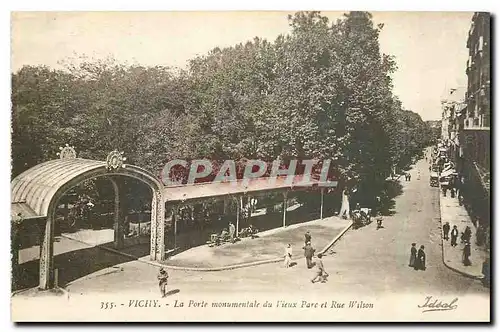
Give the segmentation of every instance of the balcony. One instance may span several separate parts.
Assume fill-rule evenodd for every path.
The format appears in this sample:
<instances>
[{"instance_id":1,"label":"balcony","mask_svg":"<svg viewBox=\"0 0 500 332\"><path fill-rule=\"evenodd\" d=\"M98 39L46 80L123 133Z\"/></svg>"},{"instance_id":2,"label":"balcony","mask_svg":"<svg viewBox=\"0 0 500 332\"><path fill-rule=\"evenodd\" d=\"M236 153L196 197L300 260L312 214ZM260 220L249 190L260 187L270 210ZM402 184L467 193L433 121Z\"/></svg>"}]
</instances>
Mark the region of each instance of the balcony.
<instances>
[{"instance_id":1,"label":"balcony","mask_svg":"<svg viewBox=\"0 0 500 332\"><path fill-rule=\"evenodd\" d=\"M466 119L465 118L463 130L474 130L489 131L490 129L490 124L489 117L488 117L484 115L481 115L477 117L471 117Z\"/></svg>"}]
</instances>

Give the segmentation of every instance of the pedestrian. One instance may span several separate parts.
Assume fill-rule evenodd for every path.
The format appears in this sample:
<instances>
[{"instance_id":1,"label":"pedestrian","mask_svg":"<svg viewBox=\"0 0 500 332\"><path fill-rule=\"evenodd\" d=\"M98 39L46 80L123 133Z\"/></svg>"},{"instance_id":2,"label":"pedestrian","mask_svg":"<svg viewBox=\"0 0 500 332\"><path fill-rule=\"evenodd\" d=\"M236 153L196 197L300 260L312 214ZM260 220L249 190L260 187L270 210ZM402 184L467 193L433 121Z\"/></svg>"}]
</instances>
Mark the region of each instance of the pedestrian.
<instances>
[{"instance_id":1,"label":"pedestrian","mask_svg":"<svg viewBox=\"0 0 500 332\"><path fill-rule=\"evenodd\" d=\"M418 171L417 176L417 180L420 180L420 171Z\"/></svg>"},{"instance_id":2,"label":"pedestrian","mask_svg":"<svg viewBox=\"0 0 500 332\"><path fill-rule=\"evenodd\" d=\"M379 213L376 219L377 223L377 228L376 228L377 230L381 228L384 228L382 224L383 220L382 215Z\"/></svg>"},{"instance_id":3,"label":"pedestrian","mask_svg":"<svg viewBox=\"0 0 500 332\"><path fill-rule=\"evenodd\" d=\"M228 229L226 228L224 228L221 233L220 238L222 242L224 242L228 240L229 234Z\"/></svg>"},{"instance_id":4,"label":"pedestrian","mask_svg":"<svg viewBox=\"0 0 500 332\"><path fill-rule=\"evenodd\" d=\"M312 262L312 259L314 255L315 249L312 247L310 242L307 242L305 246L303 247L304 251L304 255L306 259L306 265L308 269L310 269L314 266Z\"/></svg>"},{"instance_id":5,"label":"pedestrian","mask_svg":"<svg viewBox=\"0 0 500 332\"><path fill-rule=\"evenodd\" d=\"M445 222L445 224L443 226L443 238L444 240L448 240L449 239L449 235L450 227L449 222Z\"/></svg>"},{"instance_id":6,"label":"pedestrian","mask_svg":"<svg viewBox=\"0 0 500 332\"><path fill-rule=\"evenodd\" d=\"M463 233L463 238L464 242L470 242L472 234L471 228L468 226L467 225Z\"/></svg>"},{"instance_id":7,"label":"pedestrian","mask_svg":"<svg viewBox=\"0 0 500 332\"><path fill-rule=\"evenodd\" d=\"M381 212L382 207L381 200L381 196L379 195L377 196L376 197L376 204L374 210L374 214L380 214Z\"/></svg>"},{"instance_id":8,"label":"pedestrian","mask_svg":"<svg viewBox=\"0 0 500 332\"><path fill-rule=\"evenodd\" d=\"M448 188L446 184L445 186L444 184L441 186L443 195L445 197L447 196L447 192Z\"/></svg>"},{"instance_id":9,"label":"pedestrian","mask_svg":"<svg viewBox=\"0 0 500 332\"><path fill-rule=\"evenodd\" d=\"M452 230L451 233L451 246L454 247L458 244L457 243L458 233L459 233L456 225L454 225Z\"/></svg>"},{"instance_id":10,"label":"pedestrian","mask_svg":"<svg viewBox=\"0 0 500 332\"><path fill-rule=\"evenodd\" d=\"M415 267L416 260L417 254L416 243L412 243L411 246L410 252L410 256L409 267Z\"/></svg>"},{"instance_id":11,"label":"pedestrian","mask_svg":"<svg viewBox=\"0 0 500 332\"><path fill-rule=\"evenodd\" d=\"M408 173L408 181L411 181L411 173Z\"/></svg>"},{"instance_id":12,"label":"pedestrian","mask_svg":"<svg viewBox=\"0 0 500 332\"><path fill-rule=\"evenodd\" d=\"M286 248L285 247L284 264L285 268L289 268L291 265L292 253L292 249L291 244L288 244Z\"/></svg>"},{"instance_id":13,"label":"pedestrian","mask_svg":"<svg viewBox=\"0 0 500 332\"><path fill-rule=\"evenodd\" d=\"M462 259L464 266L470 266L471 264L470 258L471 252L470 242L466 242L464 248L463 247L463 252Z\"/></svg>"},{"instance_id":14,"label":"pedestrian","mask_svg":"<svg viewBox=\"0 0 500 332\"><path fill-rule=\"evenodd\" d=\"M455 198L455 190L452 186L450 189L450 196L451 198Z\"/></svg>"},{"instance_id":15,"label":"pedestrian","mask_svg":"<svg viewBox=\"0 0 500 332\"><path fill-rule=\"evenodd\" d=\"M347 189L344 189L342 192L342 199L341 208L338 216L344 219L348 219L350 215L350 210L349 193Z\"/></svg>"},{"instance_id":16,"label":"pedestrian","mask_svg":"<svg viewBox=\"0 0 500 332\"><path fill-rule=\"evenodd\" d=\"M416 263L414 267L415 270L426 270L426 256L424 250L424 245L421 245L419 250L418 251L417 256Z\"/></svg>"},{"instance_id":17,"label":"pedestrian","mask_svg":"<svg viewBox=\"0 0 500 332\"><path fill-rule=\"evenodd\" d=\"M235 241L235 234L236 230L235 226L231 221L229 224L229 234L230 240L233 244Z\"/></svg>"},{"instance_id":18,"label":"pedestrian","mask_svg":"<svg viewBox=\"0 0 500 332\"><path fill-rule=\"evenodd\" d=\"M168 279L169 276L166 270L162 267L161 266L157 279L158 277L160 292L162 297L166 297L167 293L167 289Z\"/></svg>"},{"instance_id":19,"label":"pedestrian","mask_svg":"<svg viewBox=\"0 0 500 332\"><path fill-rule=\"evenodd\" d=\"M304 235L305 241L306 246L308 242L310 243L312 238L310 233L311 232L307 231L306 232Z\"/></svg>"},{"instance_id":20,"label":"pedestrian","mask_svg":"<svg viewBox=\"0 0 500 332\"><path fill-rule=\"evenodd\" d=\"M483 286L488 287L490 286L490 262L488 257L486 257L482 265L482 272L483 276L484 276L482 280Z\"/></svg>"},{"instance_id":21,"label":"pedestrian","mask_svg":"<svg viewBox=\"0 0 500 332\"><path fill-rule=\"evenodd\" d=\"M311 278L311 283L315 283L317 278L320 282L324 283L327 281L327 277L330 275L325 271L322 259L323 254L322 256L321 252L317 257L316 264L317 270L312 280Z\"/></svg>"}]
</instances>

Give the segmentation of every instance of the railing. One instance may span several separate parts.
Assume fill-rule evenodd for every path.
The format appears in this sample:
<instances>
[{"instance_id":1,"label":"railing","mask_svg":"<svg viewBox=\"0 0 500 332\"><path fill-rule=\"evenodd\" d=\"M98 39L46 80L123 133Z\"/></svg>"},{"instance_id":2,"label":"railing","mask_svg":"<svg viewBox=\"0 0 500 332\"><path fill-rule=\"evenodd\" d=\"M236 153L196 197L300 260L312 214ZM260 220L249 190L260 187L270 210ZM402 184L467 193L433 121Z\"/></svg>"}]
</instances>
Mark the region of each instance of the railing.
<instances>
[{"instance_id":1,"label":"railing","mask_svg":"<svg viewBox=\"0 0 500 332\"><path fill-rule=\"evenodd\" d=\"M127 217L127 222L128 228L127 237L131 237L148 236L151 234L151 213L130 213Z\"/></svg>"}]
</instances>

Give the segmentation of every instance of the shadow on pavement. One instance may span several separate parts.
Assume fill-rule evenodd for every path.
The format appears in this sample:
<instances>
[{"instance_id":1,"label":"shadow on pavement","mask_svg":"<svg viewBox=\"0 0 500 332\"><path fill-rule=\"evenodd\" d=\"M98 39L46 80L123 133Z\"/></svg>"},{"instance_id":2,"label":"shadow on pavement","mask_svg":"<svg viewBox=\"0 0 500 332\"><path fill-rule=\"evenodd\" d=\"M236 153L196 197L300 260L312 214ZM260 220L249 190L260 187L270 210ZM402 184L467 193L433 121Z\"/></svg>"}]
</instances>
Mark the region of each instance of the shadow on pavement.
<instances>
[{"instance_id":1,"label":"shadow on pavement","mask_svg":"<svg viewBox=\"0 0 500 332\"><path fill-rule=\"evenodd\" d=\"M174 289L169 291L166 293L166 296L168 296L176 294L180 292L180 290L178 289Z\"/></svg>"},{"instance_id":2,"label":"shadow on pavement","mask_svg":"<svg viewBox=\"0 0 500 332\"><path fill-rule=\"evenodd\" d=\"M63 287L68 283L75 280L100 270L119 264L135 260L124 255L117 254L98 247L92 247L68 252L55 256L54 260L55 268L58 269L59 286ZM39 285L39 260L37 259L19 265L13 275L12 282L12 291L35 287ZM135 247L126 248L121 251L134 255L140 255L144 250L143 246L133 246Z\"/></svg>"},{"instance_id":3,"label":"shadow on pavement","mask_svg":"<svg viewBox=\"0 0 500 332\"><path fill-rule=\"evenodd\" d=\"M380 211L383 216L391 216L395 214L395 198L403 193L403 187L399 181L388 180L384 184L383 190L385 194L381 198L381 204Z\"/></svg>"}]
</instances>

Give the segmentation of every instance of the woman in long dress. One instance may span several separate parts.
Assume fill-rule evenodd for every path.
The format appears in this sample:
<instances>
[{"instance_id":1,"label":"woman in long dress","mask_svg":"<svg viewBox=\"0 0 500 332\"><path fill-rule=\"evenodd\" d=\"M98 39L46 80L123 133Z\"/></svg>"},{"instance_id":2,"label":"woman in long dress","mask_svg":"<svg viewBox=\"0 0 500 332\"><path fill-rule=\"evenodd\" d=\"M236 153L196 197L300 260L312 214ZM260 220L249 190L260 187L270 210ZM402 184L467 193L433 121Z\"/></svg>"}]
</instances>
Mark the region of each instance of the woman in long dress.
<instances>
[{"instance_id":1,"label":"woman in long dress","mask_svg":"<svg viewBox=\"0 0 500 332\"><path fill-rule=\"evenodd\" d=\"M418 251L417 256L417 260L414 268L416 269L414 270L425 270L426 268L426 256L424 250L424 246L422 245Z\"/></svg>"},{"instance_id":2,"label":"woman in long dress","mask_svg":"<svg viewBox=\"0 0 500 332\"><path fill-rule=\"evenodd\" d=\"M288 244L286 248L285 249L284 262L284 266L285 268L289 268L291 266L292 258L292 251L291 244Z\"/></svg>"},{"instance_id":3,"label":"woman in long dress","mask_svg":"<svg viewBox=\"0 0 500 332\"><path fill-rule=\"evenodd\" d=\"M470 266L471 264L471 262L469 258L471 254L471 250L470 243L466 241L463 251L462 259L464 266Z\"/></svg>"},{"instance_id":4,"label":"woman in long dress","mask_svg":"<svg viewBox=\"0 0 500 332\"><path fill-rule=\"evenodd\" d=\"M417 254L416 243L412 243L411 245L410 258L409 265L410 267L414 267L416 262Z\"/></svg>"}]
</instances>

